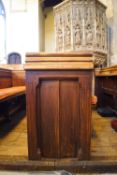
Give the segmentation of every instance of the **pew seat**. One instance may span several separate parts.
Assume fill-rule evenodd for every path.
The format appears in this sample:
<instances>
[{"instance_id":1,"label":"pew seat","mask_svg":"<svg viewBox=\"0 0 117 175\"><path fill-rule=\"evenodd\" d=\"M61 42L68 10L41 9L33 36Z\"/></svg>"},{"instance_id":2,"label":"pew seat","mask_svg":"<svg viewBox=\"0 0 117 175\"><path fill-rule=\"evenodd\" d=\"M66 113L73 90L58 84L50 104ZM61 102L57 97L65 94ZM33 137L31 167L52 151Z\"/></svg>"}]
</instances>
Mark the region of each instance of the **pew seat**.
<instances>
[{"instance_id":1,"label":"pew seat","mask_svg":"<svg viewBox=\"0 0 117 175\"><path fill-rule=\"evenodd\" d=\"M26 90L26 87L24 86L19 86L15 87L11 87L2 89L0 89L0 101L3 101L8 99L14 97L24 94Z\"/></svg>"}]
</instances>

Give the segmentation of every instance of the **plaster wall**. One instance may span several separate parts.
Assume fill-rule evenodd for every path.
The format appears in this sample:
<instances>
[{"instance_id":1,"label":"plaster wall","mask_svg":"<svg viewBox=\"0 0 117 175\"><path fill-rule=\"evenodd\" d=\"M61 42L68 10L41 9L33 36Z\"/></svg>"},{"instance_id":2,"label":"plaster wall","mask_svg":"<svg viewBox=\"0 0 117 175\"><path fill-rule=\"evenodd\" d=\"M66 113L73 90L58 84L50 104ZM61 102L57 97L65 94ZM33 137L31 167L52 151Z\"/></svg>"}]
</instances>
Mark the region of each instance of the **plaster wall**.
<instances>
[{"instance_id":1,"label":"plaster wall","mask_svg":"<svg viewBox=\"0 0 117 175\"><path fill-rule=\"evenodd\" d=\"M24 2L26 1L18 1L19 4L15 3L15 0L11 1L12 0L3 0L4 5L6 10L6 50L6 58L9 52L19 52L22 56L22 62L26 61L25 60L25 53L28 52L38 52L39 50L39 30L38 11L38 0L27 0L26 2L25 11L24 8ZM12 1L12 5L11 3Z\"/></svg>"},{"instance_id":2,"label":"plaster wall","mask_svg":"<svg viewBox=\"0 0 117 175\"><path fill-rule=\"evenodd\" d=\"M55 50L55 42L54 27L54 21L53 10L54 9L50 8L46 10L45 13L44 17L45 19L45 51L48 52L54 52Z\"/></svg>"}]
</instances>

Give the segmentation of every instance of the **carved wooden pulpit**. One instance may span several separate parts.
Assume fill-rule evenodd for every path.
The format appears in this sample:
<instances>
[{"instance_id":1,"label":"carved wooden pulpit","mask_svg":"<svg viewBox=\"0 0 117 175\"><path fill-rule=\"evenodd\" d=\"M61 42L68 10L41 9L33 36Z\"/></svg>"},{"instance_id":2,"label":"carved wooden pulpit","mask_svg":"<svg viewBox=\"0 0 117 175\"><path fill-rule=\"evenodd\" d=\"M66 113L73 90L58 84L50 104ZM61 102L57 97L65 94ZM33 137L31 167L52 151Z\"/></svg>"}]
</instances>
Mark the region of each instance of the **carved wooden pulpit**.
<instances>
[{"instance_id":1,"label":"carved wooden pulpit","mask_svg":"<svg viewBox=\"0 0 117 175\"><path fill-rule=\"evenodd\" d=\"M90 158L91 127L91 107L92 77L93 67L92 54L88 54L86 53L82 54L70 53L69 54L65 53L55 53L51 54L27 54L26 59L26 63L25 67L26 71L27 107L28 131L28 138L29 160L39 160L45 158L61 159L62 158L73 158L86 160Z\"/></svg>"}]
</instances>

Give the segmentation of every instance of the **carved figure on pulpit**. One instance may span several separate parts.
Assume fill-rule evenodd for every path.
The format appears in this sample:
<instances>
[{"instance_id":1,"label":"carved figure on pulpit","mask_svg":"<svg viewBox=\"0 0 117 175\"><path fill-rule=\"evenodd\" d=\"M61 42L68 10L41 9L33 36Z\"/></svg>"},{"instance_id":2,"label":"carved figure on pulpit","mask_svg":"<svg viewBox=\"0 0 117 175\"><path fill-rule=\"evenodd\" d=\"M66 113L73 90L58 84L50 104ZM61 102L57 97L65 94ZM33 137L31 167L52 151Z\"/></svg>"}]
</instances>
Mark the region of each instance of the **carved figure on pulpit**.
<instances>
[{"instance_id":1,"label":"carved figure on pulpit","mask_svg":"<svg viewBox=\"0 0 117 175\"><path fill-rule=\"evenodd\" d=\"M82 38L81 34L82 36L80 26L81 25L77 24L75 30L74 34L75 38L75 46L79 47L81 45L82 41Z\"/></svg>"},{"instance_id":2,"label":"carved figure on pulpit","mask_svg":"<svg viewBox=\"0 0 117 175\"><path fill-rule=\"evenodd\" d=\"M93 41L93 33L92 28L90 24L88 24L86 28L86 42L87 46L91 46Z\"/></svg>"},{"instance_id":3,"label":"carved figure on pulpit","mask_svg":"<svg viewBox=\"0 0 117 175\"><path fill-rule=\"evenodd\" d=\"M96 31L96 38L97 44L97 48L100 48L101 42L101 35L100 28L101 27L97 26Z\"/></svg>"},{"instance_id":4,"label":"carved figure on pulpit","mask_svg":"<svg viewBox=\"0 0 117 175\"><path fill-rule=\"evenodd\" d=\"M57 35L58 48L58 50L61 50L63 45L63 34L61 29L59 27Z\"/></svg>"},{"instance_id":5,"label":"carved figure on pulpit","mask_svg":"<svg viewBox=\"0 0 117 175\"><path fill-rule=\"evenodd\" d=\"M103 27L102 32L102 49L105 49L105 32Z\"/></svg>"},{"instance_id":6,"label":"carved figure on pulpit","mask_svg":"<svg viewBox=\"0 0 117 175\"><path fill-rule=\"evenodd\" d=\"M66 26L65 31L65 46L68 46L66 47L70 46L71 40L71 32L69 26Z\"/></svg>"}]
</instances>

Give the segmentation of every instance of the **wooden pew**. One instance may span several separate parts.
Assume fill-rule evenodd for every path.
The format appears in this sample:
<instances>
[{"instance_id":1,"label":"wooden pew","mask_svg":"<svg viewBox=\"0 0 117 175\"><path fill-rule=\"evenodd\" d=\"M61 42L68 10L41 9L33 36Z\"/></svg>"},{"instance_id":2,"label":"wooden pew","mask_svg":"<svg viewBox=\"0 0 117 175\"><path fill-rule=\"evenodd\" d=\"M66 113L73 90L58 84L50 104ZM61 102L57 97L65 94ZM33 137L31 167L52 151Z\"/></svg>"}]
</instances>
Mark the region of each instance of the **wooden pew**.
<instances>
[{"instance_id":1,"label":"wooden pew","mask_svg":"<svg viewBox=\"0 0 117 175\"><path fill-rule=\"evenodd\" d=\"M97 106L100 107L107 107L111 108L111 110L117 114L117 65L109 67L108 67L101 69L96 70L96 89L95 89L97 97L98 97L98 101Z\"/></svg>"},{"instance_id":2,"label":"wooden pew","mask_svg":"<svg viewBox=\"0 0 117 175\"><path fill-rule=\"evenodd\" d=\"M12 86L12 74L11 70L7 70L7 69L0 68L0 89L7 88Z\"/></svg>"},{"instance_id":3,"label":"wooden pew","mask_svg":"<svg viewBox=\"0 0 117 175\"><path fill-rule=\"evenodd\" d=\"M11 65L7 64L3 64L5 65L0 65L0 68L3 69L3 68L7 70L11 70L12 78L12 86L24 86L25 84L25 76L24 65L20 64L19 65L17 64L9 64Z\"/></svg>"},{"instance_id":4,"label":"wooden pew","mask_svg":"<svg viewBox=\"0 0 117 175\"><path fill-rule=\"evenodd\" d=\"M17 65L0 65L0 121L1 119L1 118L5 118L9 119L12 114L25 106L25 71L23 70L23 66Z\"/></svg>"}]
</instances>

